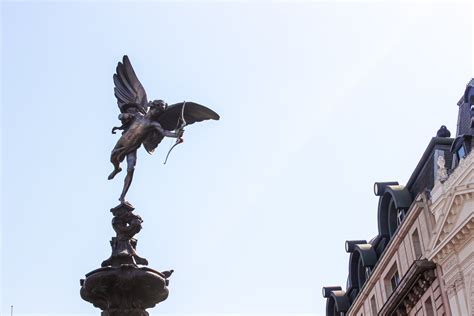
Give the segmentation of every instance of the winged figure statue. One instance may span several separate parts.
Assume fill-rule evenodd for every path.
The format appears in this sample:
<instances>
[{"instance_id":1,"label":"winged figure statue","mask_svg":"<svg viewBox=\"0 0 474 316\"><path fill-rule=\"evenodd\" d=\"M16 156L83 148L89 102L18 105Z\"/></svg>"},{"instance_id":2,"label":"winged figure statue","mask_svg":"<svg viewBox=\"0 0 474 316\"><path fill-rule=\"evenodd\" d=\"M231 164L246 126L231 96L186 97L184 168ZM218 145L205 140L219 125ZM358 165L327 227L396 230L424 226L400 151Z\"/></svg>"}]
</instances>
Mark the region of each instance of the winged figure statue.
<instances>
[{"instance_id":1,"label":"winged figure statue","mask_svg":"<svg viewBox=\"0 0 474 316\"><path fill-rule=\"evenodd\" d=\"M123 203L132 181L137 158L137 151L142 144L147 152L152 154L164 137L176 138L176 144L169 150L168 155L175 146L183 141L184 126L210 119L219 120L219 115L212 110L202 105L192 102L182 102L170 105L161 100L148 101L145 90L136 75L128 57L125 55L122 62L118 63L113 79L115 87L114 91L120 111L119 118L122 124L119 128L114 126L111 133L115 134L117 130L123 130L122 134L112 151L110 160L114 167L108 179L112 179L122 170L120 165L126 157L127 163L127 173L124 180L124 186L119 199Z\"/></svg>"}]
</instances>

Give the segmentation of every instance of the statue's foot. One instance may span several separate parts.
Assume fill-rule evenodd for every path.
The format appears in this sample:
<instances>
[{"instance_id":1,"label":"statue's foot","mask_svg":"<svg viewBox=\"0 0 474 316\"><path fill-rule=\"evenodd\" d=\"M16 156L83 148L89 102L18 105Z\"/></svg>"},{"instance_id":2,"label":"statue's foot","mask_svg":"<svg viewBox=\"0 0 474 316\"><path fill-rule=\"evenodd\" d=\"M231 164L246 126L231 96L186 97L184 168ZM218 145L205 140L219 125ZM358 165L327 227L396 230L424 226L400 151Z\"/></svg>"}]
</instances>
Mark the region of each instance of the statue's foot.
<instances>
[{"instance_id":1,"label":"statue's foot","mask_svg":"<svg viewBox=\"0 0 474 316\"><path fill-rule=\"evenodd\" d=\"M117 174L122 171L122 168L119 167L118 169L114 169L114 171L108 176L108 180L110 180L114 178L116 174Z\"/></svg>"}]
</instances>

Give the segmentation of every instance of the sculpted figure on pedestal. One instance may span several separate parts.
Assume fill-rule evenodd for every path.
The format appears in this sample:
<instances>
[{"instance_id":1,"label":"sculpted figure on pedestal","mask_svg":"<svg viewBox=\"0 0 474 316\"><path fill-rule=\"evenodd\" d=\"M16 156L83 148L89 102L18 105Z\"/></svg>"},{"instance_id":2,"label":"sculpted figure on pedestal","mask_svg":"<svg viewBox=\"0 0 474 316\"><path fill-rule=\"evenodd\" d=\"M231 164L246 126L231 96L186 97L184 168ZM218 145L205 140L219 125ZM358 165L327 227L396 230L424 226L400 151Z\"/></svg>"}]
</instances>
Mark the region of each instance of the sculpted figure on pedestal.
<instances>
[{"instance_id":1,"label":"sculpted figure on pedestal","mask_svg":"<svg viewBox=\"0 0 474 316\"><path fill-rule=\"evenodd\" d=\"M114 167L108 179L112 179L123 169L119 166L123 160L127 158L127 172L124 182L124 186L119 199L123 203L132 181L137 158L137 150L142 144L150 155L157 147L164 137L170 137L178 139L168 153L178 144L183 142L182 136L184 132L184 127L193 123L211 119L218 120L220 115L206 107L193 102L182 102L170 105L161 100L148 101L146 93L142 85L138 79L127 56L123 56L123 62L118 63L113 79L115 86L114 90L120 112L119 118L122 124L119 128L114 126L111 133L115 134L117 130L123 130L122 135L112 151L110 160Z\"/></svg>"},{"instance_id":2,"label":"sculpted figure on pedestal","mask_svg":"<svg viewBox=\"0 0 474 316\"><path fill-rule=\"evenodd\" d=\"M101 267L86 274L86 278L80 280L81 289L80 293L82 298L102 310L102 316L148 316L146 309L151 308L168 297L169 278L174 270L169 270L161 272L148 267L148 261L138 255L136 251L137 241L134 237L142 228L143 221L141 217L133 213L134 207L124 199L131 185L137 158L137 150L143 145L147 152L151 154L165 137L176 138L176 142L169 150L165 160L165 164L170 153L177 145L183 142L184 127L193 123L211 119L218 120L220 115L206 107L193 102L182 102L170 105L161 100L148 101L145 90L138 79L127 56L123 56L123 61L118 63L113 79L115 86L114 90L120 112L119 118L121 126L111 128L114 135L117 130L124 131L112 151L110 159L114 168L107 179L112 180L122 169L120 164L127 159L127 173L124 180L124 185L119 199L121 203L110 210L114 216L112 220L112 226L117 235L110 241L112 252L110 257L102 262Z\"/></svg>"}]
</instances>

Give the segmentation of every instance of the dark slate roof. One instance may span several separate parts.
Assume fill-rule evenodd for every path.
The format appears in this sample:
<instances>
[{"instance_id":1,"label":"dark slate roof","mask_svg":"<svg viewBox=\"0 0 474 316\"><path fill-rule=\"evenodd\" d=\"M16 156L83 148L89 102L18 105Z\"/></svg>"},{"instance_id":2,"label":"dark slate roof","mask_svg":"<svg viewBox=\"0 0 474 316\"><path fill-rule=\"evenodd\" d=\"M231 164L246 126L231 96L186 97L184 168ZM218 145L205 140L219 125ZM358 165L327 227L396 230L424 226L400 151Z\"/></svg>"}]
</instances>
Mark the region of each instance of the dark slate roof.
<instances>
[{"instance_id":1,"label":"dark slate roof","mask_svg":"<svg viewBox=\"0 0 474 316\"><path fill-rule=\"evenodd\" d=\"M434 156L435 150L441 150L445 153L444 157L446 162L446 166L449 170L451 167L452 155L450 151L451 146L454 140L453 138L437 137L433 137L424 152L406 185L413 198L418 194L426 189L431 190L434 185L434 169L436 165L435 157Z\"/></svg>"},{"instance_id":2,"label":"dark slate roof","mask_svg":"<svg viewBox=\"0 0 474 316\"><path fill-rule=\"evenodd\" d=\"M474 130L471 126L471 107L469 98L474 94L474 79L471 79L469 83L467 84L466 89L463 96L458 103L459 109L457 127L456 136L465 135L474 135Z\"/></svg>"}]
</instances>

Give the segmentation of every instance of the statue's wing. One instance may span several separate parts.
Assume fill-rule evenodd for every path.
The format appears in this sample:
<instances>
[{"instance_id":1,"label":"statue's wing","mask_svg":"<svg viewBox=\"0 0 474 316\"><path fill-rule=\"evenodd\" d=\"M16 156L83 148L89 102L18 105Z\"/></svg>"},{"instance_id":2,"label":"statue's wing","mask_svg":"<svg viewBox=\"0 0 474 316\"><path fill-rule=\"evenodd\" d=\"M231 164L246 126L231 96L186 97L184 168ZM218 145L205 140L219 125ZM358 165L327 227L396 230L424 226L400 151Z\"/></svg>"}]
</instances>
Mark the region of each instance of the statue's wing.
<instances>
[{"instance_id":1,"label":"statue's wing","mask_svg":"<svg viewBox=\"0 0 474 316\"><path fill-rule=\"evenodd\" d=\"M194 123L212 119L215 120L219 120L220 116L212 110L202 105L192 102L182 102L180 103L174 104L167 107L167 109L156 119L165 130L174 130L180 126L182 122L181 119L183 113L184 117L187 126ZM184 105L184 111L182 110Z\"/></svg>"},{"instance_id":2,"label":"statue's wing","mask_svg":"<svg viewBox=\"0 0 474 316\"><path fill-rule=\"evenodd\" d=\"M117 102L121 112L125 112L128 107L133 104L137 105L142 113L146 112L148 102L145 90L136 75L130 62L129 58L125 55L123 58L123 62L119 62L116 69L116 72L113 76L114 86L115 84L114 93L117 99Z\"/></svg>"},{"instance_id":3,"label":"statue's wing","mask_svg":"<svg viewBox=\"0 0 474 316\"><path fill-rule=\"evenodd\" d=\"M154 131L149 133L143 142L143 145L146 150L149 154L152 154L158 145L162 140L164 137L162 134L156 131Z\"/></svg>"},{"instance_id":4,"label":"statue's wing","mask_svg":"<svg viewBox=\"0 0 474 316\"><path fill-rule=\"evenodd\" d=\"M207 107L191 102L182 102L167 107L167 109L155 120L166 130L171 131L177 129L182 123L183 105L184 107L184 118L187 125L193 124L193 123L211 119L219 120L219 115ZM143 144L147 152L151 154L162 140L164 136L160 133L155 131L148 135Z\"/></svg>"}]
</instances>

